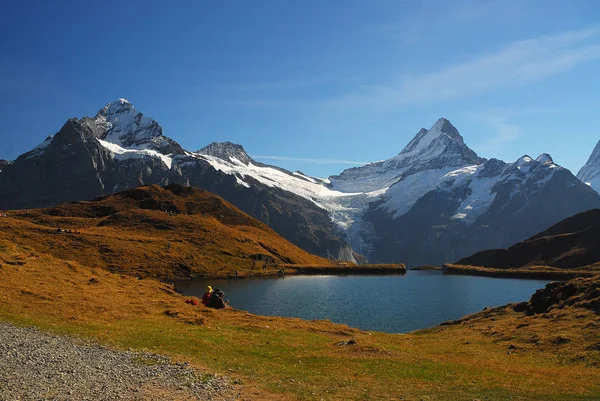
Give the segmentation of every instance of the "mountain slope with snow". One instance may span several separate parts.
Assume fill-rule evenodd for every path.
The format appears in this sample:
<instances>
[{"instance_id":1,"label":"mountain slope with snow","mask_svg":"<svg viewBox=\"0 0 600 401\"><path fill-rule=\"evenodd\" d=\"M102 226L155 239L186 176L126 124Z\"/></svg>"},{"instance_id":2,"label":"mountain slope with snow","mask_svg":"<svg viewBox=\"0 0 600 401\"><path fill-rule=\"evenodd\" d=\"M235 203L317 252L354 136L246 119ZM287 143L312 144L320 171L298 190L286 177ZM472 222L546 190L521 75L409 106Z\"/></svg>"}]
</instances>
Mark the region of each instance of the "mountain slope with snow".
<instances>
[{"instance_id":1,"label":"mountain slope with snow","mask_svg":"<svg viewBox=\"0 0 600 401\"><path fill-rule=\"evenodd\" d=\"M138 112L132 104L123 98L104 106L93 118L71 119L54 135L50 135L36 147L0 169L0 209L36 208L56 205L75 200L88 200L147 184L167 185L172 182L204 188L224 198L249 214L265 222L289 240L308 251L323 256L355 261L357 256L343 239L337 225L332 222L327 211L308 198L312 192L317 192L319 188L315 185L303 192L300 183L312 183L309 178L255 162L249 158L241 146L229 143L209 145L198 152L185 151L177 142L163 135L162 128L156 121ZM288 190L281 189L275 182L286 180ZM243 166L248 173L235 173ZM295 193L300 191L306 198Z\"/></svg>"},{"instance_id":2,"label":"mountain slope with snow","mask_svg":"<svg viewBox=\"0 0 600 401\"><path fill-rule=\"evenodd\" d=\"M400 182L391 188L377 204L371 205L365 219L374 228L366 242L370 245L368 256L372 262L402 260L411 266L422 264L440 264L457 260L481 250L508 247L565 218L582 211L600 207L600 197L565 169L555 164L549 155L543 154L535 160L527 155L510 164L494 159L489 160L482 165L470 166L447 173L405 213L400 215L389 203L402 204L393 198L395 193L403 194L410 182Z\"/></svg>"},{"instance_id":3,"label":"mountain slope with snow","mask_svg":"<svg viewBox=\"0 0 600 401\"><path fill-rule=\"evenodd\" d=\"M577 175L577 177L595 190L595 191L600 193L600 141L599 141L593 151L585 165L581 168Z\"/></svg>"},{"instance_id":4,"label":"mountain slope with snow","mask_svg":"<svg viewBox=\"0 0 600 401\"><path fill-rule=\"evenodd\" d=\"M502 247L519 241L568 216L600 205L600 196L575 178L570 172L555 164L549 155L543 154L536 159L524 156L513 163L481 158L467 146L457 129L446 118L441 118L429 129L421 129L399 154L389 159L350 169L327 179L311 177L253 160L240 145L229 142L216 142L194 151L185 150L176 142L165 135L157 122L139 112L125 98L107 104L95 116L69 120L62 129L0 170L0 208L28 208L54 205L72 200L90 199L145 184L166 184L174 182L206 189L224 198L242 210L266 223L290 241L308 251L322 256L357 261L356 250L374 262L407 262L411 265L449 262L482 249ZM600 161L600 149L595 160Z\"/></svg>"},{"instance_id":5,"label":"mountain slope with snow","mask_svg":"<svg viewBox=\"0 0 600 401\"><path fill-rule=\"evenodd\" d=\"M483 163L485 159L480 158L470 149L466 146L462 137L450 121L441 117L429 130L421 129L410 143L395 157L382 161L368 164L364 166L347 169L339 175L330 177L332 188L345 192L370 192L387 188L407 176L427 170L448 170L453 167L458 168L463 166Z\"/></svg>"}]
</instances>

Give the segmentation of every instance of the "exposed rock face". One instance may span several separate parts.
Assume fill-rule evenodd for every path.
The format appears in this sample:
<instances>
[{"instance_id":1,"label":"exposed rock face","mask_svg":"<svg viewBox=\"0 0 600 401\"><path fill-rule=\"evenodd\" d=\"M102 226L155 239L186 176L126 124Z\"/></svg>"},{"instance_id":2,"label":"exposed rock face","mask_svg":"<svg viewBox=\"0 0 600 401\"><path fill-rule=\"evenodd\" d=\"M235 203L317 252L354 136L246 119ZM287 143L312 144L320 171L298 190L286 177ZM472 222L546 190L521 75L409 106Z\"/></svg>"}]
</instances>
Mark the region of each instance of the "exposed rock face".
<instances>
[{"instance_id":1,"label":"exposed rock face","mask_svg":"<svg viewBox=\"0 0 600 401\"><path fill-rule=\"evenodd\" d=\"M10 164L10 162L6 160L0 159L0 171L2 171L6 166Z\"/></svg>"},{"instance_id":2,"label":"exposed rock face","mask_svg":"<svg viewBox=\"0 0 600 401\"><path fill-rule=\"evenodd\" d=\"M545 288L539 290L533 295L528 303L519 304L516 309L519 310L526 310L530 314L546 313L551 310L558 310L568 308L581 308L593 311L595 314L600 315L600 279L597 277L584 279L584 278L575 279L565 282L554 282L547 284Z\"/></svg>"},{"instance_id":3,"label":"exposed rock face","mask_svg":"<svg viewBox=\"0 0 600 401\"><path fill-rule=\"evenodd\" d=\"M7 209L17 209L56 205L75 200L88 200L123 189L151 183L166 184L171 180L182 181L181 172L177 167L170 169L157 158L126 159L121 161L115 160L110 151L101 145L97 139L103 132L103 127L88 119L69 119L58 133L31 151L22 155L10 165L3 169L0 175L0 207Z\"/></svg>"},{"instance_id":4,"label":"exposed rock face","mask_svg":"<svg viewBox=\"0 0 600 401\"><path fill-rule=\"evenodd\" d=\"M232 161L237 160L246 165L247 165L251 162L257 163L250 158L241 145L230 143L232 142L214 142L203 148L196 153L212 156L228 161Z\"/></svg>"}]
</instances>

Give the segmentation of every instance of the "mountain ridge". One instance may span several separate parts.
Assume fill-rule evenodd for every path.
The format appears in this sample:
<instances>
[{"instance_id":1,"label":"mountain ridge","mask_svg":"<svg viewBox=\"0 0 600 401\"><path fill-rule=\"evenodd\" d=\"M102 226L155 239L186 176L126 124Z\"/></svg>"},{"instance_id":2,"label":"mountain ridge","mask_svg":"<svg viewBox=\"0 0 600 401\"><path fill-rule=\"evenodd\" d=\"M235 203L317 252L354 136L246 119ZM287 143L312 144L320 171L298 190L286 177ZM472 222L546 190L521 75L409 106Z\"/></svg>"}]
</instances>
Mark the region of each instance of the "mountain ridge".
<instances>
[{"instance_id":1,"label":"mountain ridge","mask_svg":"<svg viewBox=\"0 0 600 401\"><path fill-rule=\"evenodd\" d=\"M429 130L421 129L397 155L389 159L349 169L326 179L313 177L254 161L240 145L229 142L214 142L195 152L185 150L175 141L163 135L161 126L154 120L141 114L126 99L119 99L102 108L94 118L72 119L56 134L19 158L0 173L0 208L45 206L75 199L88 199L145 184L166 185L173 182L203 188L223 197L247 213L268 224L290 241L315 254L356 262L363 260L360 254L380 263L408 261L410 265L443 263L483 249L510 245L572 214L600 206L600 197L563 168L555 164L549 154L541 154L536 160L526 155L512 163L481 158L465 144L464 139L448 119L440 117ZM41 188L41 196L31 188ZM475 234L482 230L488 234Z\"/></svg>"}]
</instances>

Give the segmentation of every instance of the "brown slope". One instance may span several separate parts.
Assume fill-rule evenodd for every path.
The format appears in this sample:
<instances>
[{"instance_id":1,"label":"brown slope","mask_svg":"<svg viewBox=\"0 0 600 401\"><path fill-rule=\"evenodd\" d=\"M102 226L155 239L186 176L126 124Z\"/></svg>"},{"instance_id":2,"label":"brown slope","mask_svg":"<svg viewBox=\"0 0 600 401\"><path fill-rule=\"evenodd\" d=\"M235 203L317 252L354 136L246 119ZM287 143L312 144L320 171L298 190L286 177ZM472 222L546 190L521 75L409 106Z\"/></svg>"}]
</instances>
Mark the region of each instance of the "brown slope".
<instances>
[{"instance_id":1,"label":"brown slope","mask_svg":"<svg viewBox=\"0 0 600 401\"><path fill-rule=\"evenodd\" d=\"M535 266L543 266L564 269L575 269L586 268L593 270L600 266L600 209L596 209L581 213L560 222L546 230L524 241L505 249L482 251L459 261L454 265L481 266L499 269L523 268Z\"/></svg>"},{"instance_id":2,"label":"brown slope","mask_svg":"<svg viewBox=\"0 0 600 401\"><path fill-rule=\"evenodd\" d=\"M238 271L240 275L263 273L263 265L267 262L269 272L276 271L282 264L332 266L332 261L307 253L281 237L266 225L245 214L221 198L206 191L174 184L166 187L147 186L129 190L88 202L75 202L51 208L7 212L8 217L0 219L0 237L65 260L73 260L91 267L97 267L142 277L155 277L166 279L206 276L225 276ZM57 227L71 232L57 232Z\"/></svg>"}]
</instances>

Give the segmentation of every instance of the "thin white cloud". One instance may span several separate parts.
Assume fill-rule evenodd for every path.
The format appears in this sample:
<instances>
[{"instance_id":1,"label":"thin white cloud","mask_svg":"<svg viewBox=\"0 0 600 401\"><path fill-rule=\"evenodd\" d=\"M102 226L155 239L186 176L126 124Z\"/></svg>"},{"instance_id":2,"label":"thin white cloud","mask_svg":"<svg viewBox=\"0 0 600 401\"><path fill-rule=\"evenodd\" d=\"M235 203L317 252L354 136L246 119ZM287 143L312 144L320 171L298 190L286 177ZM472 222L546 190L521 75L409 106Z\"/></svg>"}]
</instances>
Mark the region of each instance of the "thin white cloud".
<instances>
[{"instance_id":1,"label":"thin white cloud","mask_svg":"<svg viewBox=\"0 0 600 401\"><path fill-rule=\"evenodd\" d=\"M388 111L416 104L427 104L475 95L502 88L521 86L543 80L570 70L577 66L600 58L600 26L586 29L514 42L499 51L483 55L430 73L420 74L400 79L396 82L372 84L360 87L354 92L327 102L328 106L344 109L351 108L369 109L373 111Z\"/></svg>"},{"instance_id":2,"label":"thin white cloud","mask_svg":"<svg viewBox=\"0 0 600 401\"><path fill-rule=\"evenodd\" d=\"M445 0L422 2L421 7L413 5L402 9L402 17L387 24L372 27L377 32L381 32L384 37L389 37L410 44L418 44L431 28L433 26L447 30L453 30L463 25L485 21L489 24L494 24L518 21L526 15L524 11L527 5L523 0L482 1L464 0L455 0L451 2ZM432 13L433 8L436 12Z\"/></svg>"},{"instance_id":3,"label":"thin white cloud","mask_svg":"<svg viewBox=\"0 0 600 401\"><path fill-rule=\"evenodd\" d=\"M485 152L498 150L517 140L521 137L522 131L520 127L514 124L509 123L507 120L501 119L494 120L488 123L495 132L493 136L492 136L484 143L474 147L477 152Z\"/></svg>"},{"instance_id":4,"label":"thin white cloud","mask_svg":"<svg viewBox=\"0 0 600 401\"><path fill-rule=\"evenodd\" d=\"M262 155L258 156L252 155L251 157L255 159L269 160L290 161L296 161L312 163L321 164L341 164L358 165L362 165L369 164L366 162L333 159L307 158L301 158L278 156L266 155Z\"/></svg>"}]
</instances>

